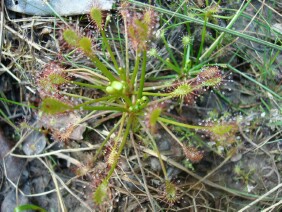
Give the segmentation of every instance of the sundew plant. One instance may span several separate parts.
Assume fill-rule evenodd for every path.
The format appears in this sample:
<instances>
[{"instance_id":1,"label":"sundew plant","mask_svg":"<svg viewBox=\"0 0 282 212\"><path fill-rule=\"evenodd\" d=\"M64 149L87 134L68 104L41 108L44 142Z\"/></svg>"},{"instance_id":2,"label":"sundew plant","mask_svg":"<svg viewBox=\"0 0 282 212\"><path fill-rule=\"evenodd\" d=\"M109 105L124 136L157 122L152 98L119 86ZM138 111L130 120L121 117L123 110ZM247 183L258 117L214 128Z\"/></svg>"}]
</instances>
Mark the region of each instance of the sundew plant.
<instances>
[{"instance_id":1,"label":"sundew plant","mask_svg":"<svg viewBox=\"0 0 282 212\"><path fill-rule=\"evenodd\" d=\"M4 27L17 37L32 25L25 35L10 43L5 40L2 67L23 91L13 97L11 88L0 92L0 119L16 130L12 137L19 142L5 157L26 158L30 166L38 160L53 180L48 184L38 196L56 192L59 207L64 211L68 198L77 200L89 210L107 211L112 209L124 211L147 210L151 211L190 210L213 210L217 207L222 210L235 211L248 201L261 201L255 212L282 201L278 194L281 186L279 171L276 165L282 161L280 140L282 115L281 100L281 35L278 23L270 23L271 15L267 16L263 13L280 15L274 1L210 1L206 0L146 1L126 0L115 2L111 11L104 11L95 3L88 14L63 18L53 10L56 17L41 17L37 20L19 19ZM271 196L273 182L277 183L277 194ZM16 34L11 27L19 24L20 31ZM18 52L17 43L27 42L28 48L24 44ZM23 194L22 186L12 184ZM67 178L62 178L62 171L67 170ZM3 79L0 73L0 87L6 88L1 83ZM9 71L16 66L15 74ZM31 170L30 183L34 176ZM46 21L50 25L42 27ZM48 1L43 2L51 7Z\"/></svg>"},{"instance_id":2,"label":"sundew plant","mask_svg":"<svg viewBox=\"0 0 282 212\"><path fill-rule=\"evenodd\" d=\"M75 117L80 117L82 113L84 118L77 118L77 122L72 122L60 131L50 127L53 138L66 143L71 139L78 126L92 117L99 117L99 114L105 114L112 123L112 128L102 144L87 164L82 164L77 170L77 174L81 176L89 174L103 151L107 150L104 156L108 166L95 180L93 199L97 204L102 204L108 193L108 184L118 164L119 159L130 138L135 142L145 140L149 140L148 146L156 152L159 158L165 181L164 199L172 204L177 198L175 185L168 179L166 169L159 152L154 138L160 128L168 132L182 149L187 159L192 163L199 163L204 155L203 151L192 145L177 138L173 131L175 127L192 131L205 133L215 140L229 139L230 144L234 142L234 137L237 130L237 121L227 122L209 122L199 125L193 125L181 122L175 119L175 115L170 115L171 105L181 110L181 106L195 104L195 99L212 88L218 89L225 80L223 68L215 65L203 66L194 77L188 71L200 61L196 58L191 57L193 38L189 35L183 36L182 41L185 58L181 64L174 56L173 49L170 49L165 37L167 33L159 28L160 18L158 13L153 9L149 7L140 11L128 3L121 3L118 16L113 17L96 7L92 8L90 14L90 23L98 34L98 38L92 35L86 36L80 31L72 27L65 27L62 33L64 48L69 49L73 52L81 52L93 64L93 68L79 68L67 67L53 62L45 66L38 75L36 81L42 102L40 106L41 119L47 122L52 119L56 122L67 114L71 114ZM153 82L148 75L148 63L152 58L160 61L167 70L164 78ZM170 58L162 58L152 44L156 38L160 35L169 51ZM73 86L81 88L93 89L98 92L97 99L71 92ZM118 34L119 39L118 43L110 36L112 19L117 20L118 17L122 21ZM198 54L201 55L202 45Z\"/></svg>"}]
</instances>

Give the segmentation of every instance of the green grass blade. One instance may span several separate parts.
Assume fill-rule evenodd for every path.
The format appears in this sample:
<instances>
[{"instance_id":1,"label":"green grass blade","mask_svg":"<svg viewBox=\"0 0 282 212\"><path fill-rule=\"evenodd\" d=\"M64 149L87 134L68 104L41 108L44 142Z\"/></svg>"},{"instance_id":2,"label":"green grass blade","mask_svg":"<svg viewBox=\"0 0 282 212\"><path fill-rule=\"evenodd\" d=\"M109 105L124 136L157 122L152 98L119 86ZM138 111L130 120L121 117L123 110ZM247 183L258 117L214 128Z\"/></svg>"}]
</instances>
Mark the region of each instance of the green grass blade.
<instances>
[{"instance_id":1,"label":"green grass blade","mask_svg":"<svg viewBox=\"0 0 282 212\"><path fill-rule=\"evenodd\" d=\"M264 40L259 39L255 37L242 33L237 31L222 27L219 26L211 23L206 23L206 28L207 27L224 32L238 37L243 38L247 40L262 44L269 47L282 51L282 46L277 45ZM150 8L155 10L155 11L169 15L173 15L178 18L193 22L197 24L204 25L205 23L203 20L198 19L191 17L178 13L162 8L154 6L132 0L127 0L132 3L133 3L138 6L143 7L150 7Z\"/></svg>"}]
</instances>

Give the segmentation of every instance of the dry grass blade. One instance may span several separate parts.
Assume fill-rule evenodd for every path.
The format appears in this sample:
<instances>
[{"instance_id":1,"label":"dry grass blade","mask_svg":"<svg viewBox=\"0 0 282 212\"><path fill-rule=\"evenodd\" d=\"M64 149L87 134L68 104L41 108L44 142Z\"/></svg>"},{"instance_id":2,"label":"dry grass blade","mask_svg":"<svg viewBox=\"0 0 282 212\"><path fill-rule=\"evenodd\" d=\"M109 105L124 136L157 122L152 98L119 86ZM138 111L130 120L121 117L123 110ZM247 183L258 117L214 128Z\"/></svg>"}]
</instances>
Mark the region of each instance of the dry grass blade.
<instances>
[{"instance_id":1,"label":"dry grass blade","mask_svg":"<svg viewBox=\"0 0 282 212\"><path fill-rule=\"evenodd\" d=\"M150 203L152 207L152 210L155 211L156 209L155 210L155 205L153 200L152 195L151 195L147 185L147 182L145 174L142 163L140 159L140 157L138 153L138 152L134 139L132 132L130 135L132 145L133 145L135 153L136 154L138 163L142 174L143 180L143 185L148 196Z\"/></svg>"},{"instance_id":2,"label":"dry grass blade","mask_svg":"<svg viewBox=\"0 0 282 212\"><path fill-rule=\"evenodd\" d=\"M247 210L248 209L252 206L264 199L271 194L276 191L280 188L282 187L282 183L279 184L264 194L259 197L255 200L238 211L238 212L242 212Z\"/></svg>"}]
</instances>

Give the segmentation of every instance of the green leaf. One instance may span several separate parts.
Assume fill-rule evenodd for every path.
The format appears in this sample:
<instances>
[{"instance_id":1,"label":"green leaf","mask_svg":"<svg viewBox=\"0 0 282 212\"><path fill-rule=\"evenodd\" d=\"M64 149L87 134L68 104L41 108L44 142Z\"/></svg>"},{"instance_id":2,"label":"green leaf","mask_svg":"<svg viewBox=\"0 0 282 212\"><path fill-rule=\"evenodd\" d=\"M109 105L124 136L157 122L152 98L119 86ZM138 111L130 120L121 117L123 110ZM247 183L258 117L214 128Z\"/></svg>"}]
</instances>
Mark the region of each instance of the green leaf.
<instances>
[{"instance_id":1,"label":"green leaf","mask_svg":"<svg viewBox=\"0 0 282 212\"><path fill-rule=\"evenodd\" d=\"M106 198L107 194L108 183L105 181L103 181L98 187L94 193L93 195L93 199L95 203L100 204L104 202L102 201Z\"/></svg>"},{"instance_id":2,"label":"green leaf","mask_svg":"<svg viewBox=\"0 0 282 212\"><path fill-rule=\"evenodd\" d=\"M129 25L128 28L128 32L129 36L133 39L136 39L136 35L134 26L133 25Z\"/></svg>"},{"instance_id":3,"label":"green leaf","mask_svg":"<svg viewBox=\"0 0 282 212\"><path fill-rule=\"evenodd\" d=\"M136 32L139 37L142 40L139 42L143 42L147 41L148 37L149 39L149 28L147 23L144 23L144 22L137 19L135 21L136 30L137 30Z\"/></svg>"},{"instance_id":4,"label":"green leaf","mask_svg":"<svg viewBox=\"0 0 282 212\"><path fill-rule=\"evenodd\" d=\"M90 56L92 54L92 50L91 48L92 44L90 38L86 37L84 37L80 39L79 43L79 47L83 50L86 55Z\"/></svg>"},{"instance_id":5,"label":"green leaf","mask_svg":"<svg viewBox=\"0 0 282 212\"><path fill-rule=\"evenodd\" d=\"M63 36L66 42L70 45L74 47L77 47L79 43L80 39L80 38L75 31L74 31L70 29L66 29L63 33Z\"/></svg>"},{"instance_id":6,"label":"green leaf","mask_svg":"<svg viewBox=\"0 0 282 212\"><path fill-rule=\"evenodd\" d=\"M26 205L21 205L15 208L14 211L15 212L20 212L30 210L41 212L46 212L48 211L38 206L30 204L24 204Z\"/></svg>"},{"instance_id":7,"label":"green leaf","mask_svg":"<svg viewBox=\"0 0 282 212\"><path fill-rule=\"evenodd\" d=\"M216 78L212 78L207 80L203 82L202 82L201 86L206 87L214 87L218 85L222 82L222 78L220 77L214 77Z\"/></svg>"},{"instance_id":8,"label":"green leaf","mask_svg":"<svg viewBox=\"0 0 282 212\"><path fill-rule=\"evenodd\" d=\"M159 107L158 107L154 109L151 113L149 121L151 126L154 127L155 127L157 121L162 111L163 110Z\"/></svg>"},{"instance_id":9,"label":"green leaf","mask_svg":"<svg viewBox=\"0 0 282 212\"><path fill-rule=\"evenodd\" d=\"M56 99L52 98L45 98L42 103L41 108L41 109L44 113L51 114L61 113L73 108L73 107Z\"/></svg>"},{"instance_id":10,"label":"green leaf","mask_svg":"<svg viewBox=\"0 0 282 212\"><path fill-rule=\"evenodd\" d=\"M18 105L23 107L32 108L37 108L37 107L30 105L22 104L22 103L11 100L4 98L0 97L0 101L3 101L4 102L13 104Z\"/></svg>"},{"instance_id":11,"label":"green leaf","mask_svg":"<svg viewBox=\"0 0 282 212\"><path fill-rule=\"evenodd\" d=\"M102 11L100 9L96 8L92 8L90 12L90 15L92 19L100 30L102 29Z\"/></svg>"},{"instance_id":12,"label":"green leaf","mask_svg":"<svg viewBox=\"0 0 282 212\"><path fill-rule=\"evenodd\" d=\"M211 131L212 132L217 135L222 136L226 134L231 132L234 127L234 125L214 125L216 126L212 126Z\"/></svg>"},{"instance_id":13,"label":"green leaf","mask_svg":"<svg viewBox=\"0 0 282 212\"><path fill-rule=\"evenodd\" d=\"M177 199L177 190L175 185L168 180L166 180L165 183L165 197L168 202L172 203L176 201Z\"/></svg>"},{"instance_id":14,"label":"green leaf","mask_svg":"<svg viewBox=\"0 0 282 212\"><path fill-rule=\"evenodd\" d=\"M50 81L49 82L56 85L61 85L68 82L68 80L64 78L61 74L53 73L54 74L50 74L48 78L49 78Z\"/></svg>"},{"instance_id":15,"label":"green leaf","mask_svg":"<svg viewBox=\"0 0 282 212\"><path fill-rule=\"evenodd\" d=\"M186 83L186 84L184 83L180 85L174 90L174 91L169 94L174 97L179 97L188 95L192 93L193 92L193 88L190 84Z\"/></svg>"}]
</instances>

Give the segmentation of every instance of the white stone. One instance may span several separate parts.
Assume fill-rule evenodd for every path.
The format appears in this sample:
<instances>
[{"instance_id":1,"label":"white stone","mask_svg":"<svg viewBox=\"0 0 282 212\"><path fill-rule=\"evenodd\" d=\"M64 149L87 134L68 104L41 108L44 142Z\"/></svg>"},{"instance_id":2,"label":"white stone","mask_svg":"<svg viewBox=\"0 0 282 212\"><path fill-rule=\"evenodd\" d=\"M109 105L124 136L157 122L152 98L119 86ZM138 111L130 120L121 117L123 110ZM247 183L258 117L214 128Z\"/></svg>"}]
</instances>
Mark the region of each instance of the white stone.
<instances>
[{"instance_id":1,"label":"white stone","mask_svg":"<svg viewBox=\"0 0 282 212\"><path fill-rule=\"evenodd\" d=\"M64 16L86 14L90 12L90 10L93 6L97 6L103 10L110 10L115 0L47 0L17 0L19 1L13 0L5 0L5 4L8 9L17 12L32 15L47 16L55 14L48 6L45 2L47 2L59 15Z\"/></svg>"}]
</instances>

